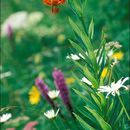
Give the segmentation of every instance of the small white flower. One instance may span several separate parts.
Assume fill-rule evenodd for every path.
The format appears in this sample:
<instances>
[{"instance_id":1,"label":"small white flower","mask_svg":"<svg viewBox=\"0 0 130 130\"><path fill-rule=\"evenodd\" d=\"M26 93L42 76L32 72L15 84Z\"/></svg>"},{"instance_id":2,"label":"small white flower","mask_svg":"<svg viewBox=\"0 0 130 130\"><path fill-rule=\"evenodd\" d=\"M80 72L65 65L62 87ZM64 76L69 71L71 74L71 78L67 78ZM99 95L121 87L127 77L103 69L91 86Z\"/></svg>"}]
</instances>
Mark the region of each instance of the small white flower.
<instances>
[{"instance_id":1,"label":"small white flower","mask_svg":"<svg viewBox=\"0 0 130 130\"><path fill-rule=\"evenodd\" d=\"M58 96L60 92L61 91L53 90L48 92L48 95L51 99L55 99L57 96L58 98Z\"/></svg>"},{"instance_id":2,"label":"small white flower","mask_svg":"<svg viewBox=\"0 0 130 130\"><path fill-rule=\"evenodd\" d=\"M76 60L80 60L81 58L84 59L86 58L80 53L78 55L76 54L70 54L70 56L65 57L68 59ZM87 56L87 53L86 54Z\"/></svg>"},{"instance_id":3,"label":"small white flower","mask_svg":"<svg viewBox=\"0 0 130 130\"><path fill-rule=\"evenodd\" d=\"M80 53L79 52L79 56L83 59L85 59L83 55Z\"/></svg>"},{"instance_id":4,"label":"small white flower","mask_svg":"<svg viewBox=\"0 0 130 130\"><path fill-rule=\"evenodd\" d=\"M83 82L89 84L87 85L92 85L92 83L85 77L84 77L80 80Z\"/></svg>"},{"instance_id":5,"label":"small white flower","mask_svg":"<svg viewBox=\"0 0 130 130\"><path fill-rule=\"evenodd\" d=\"M8 120L12 117L11 113L5 113L7 114L2 114L4 115L0 116L0 122L3 123L1 122L6 122Z\"/></svg>"},{"instance_id":6,"label":"small white flower","mask_svg":"<svg viewBox=\"0 0 130 130\"><path fill-rule=\"evenodd\" d=\"M108 51L107 56L110 57L113 55L114 51L111 49L112 50Z\"/></svg>"},{"instance_id":7,"label":"small white flower","mask_svg":"<svg viewBox=\"0 0 130 130\"><path fill-rule=\"evenodd\" d=\"M119 90L121 88L129 89L124 85L123 84L130 78L128 77L124 78L125 79L122 78L115 83L116 82L112 82L110 86L100 86L98 90L99 92L100 94L100 92L105 93L103 92L107 93L106 98L108 98L108 97L111 93L114 97L117 93L117 95L120 95Z\"/></svg>"},{"instance_id":8,"label":"small white flower","mask_svg":"<svg viewBox=\"0 0 130 130\"><path fill-rule=\"evenodd\" d=\"M52 119L56 117L60 109L59 108L55 114L55 111L52 109L53 110L49 110L43 114L49 119Z\"/></svg>"},{"instance_id":9,"label":"small white flower","mask_svg":"<svg viewBox=\"0 0 130 130\"><path fill-rule=\"evenodd\" d=\"M9 71L10 72L5 72L0 74L0 79L1 79L11 76L12 73Z\"/></svg>"},{"instance_id":10,"label":"small white flower","mask_svg":"<svg viewBox=\"0 0 130 130\"><path fill-rule=\"evenodd\" d=\"M65 57L68 59L76 60L80 60L80 57L78 55L74 54L70 54L70 56Z\"/></svg>"},{"instance_id":11,"label":"small white flower","mask_svg":"<svg viewBox=\"0 0 130 130\"><path fill-rule=\"evenodd\" d=\"M112 41L105 44L107 45L104 47L108 48L113 47L117 48L117 49L122 47L122 45L118 44L120 43L116 41Z\"/></svg>"}]
</instances>

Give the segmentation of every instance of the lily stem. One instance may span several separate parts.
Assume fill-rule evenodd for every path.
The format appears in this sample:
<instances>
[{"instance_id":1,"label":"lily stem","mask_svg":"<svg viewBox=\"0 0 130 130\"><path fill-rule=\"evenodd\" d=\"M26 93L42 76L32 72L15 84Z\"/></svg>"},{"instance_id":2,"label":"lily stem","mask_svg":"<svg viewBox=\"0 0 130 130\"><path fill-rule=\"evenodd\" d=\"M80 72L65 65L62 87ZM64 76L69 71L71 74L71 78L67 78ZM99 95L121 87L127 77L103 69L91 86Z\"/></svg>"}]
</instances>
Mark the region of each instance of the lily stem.
<instances>
[{"instance_id":1,"label":"lily stem","mask_svg":"<svg viewBox=\"0 0 130 130\"><path fill-rule=\"evenodd\" d=\"M118 95L119 100L121 104L126 115L128 119L129 121L130 119L129 115L126 109L122 100L120 96Z\"/></svg>"}]
</instances>

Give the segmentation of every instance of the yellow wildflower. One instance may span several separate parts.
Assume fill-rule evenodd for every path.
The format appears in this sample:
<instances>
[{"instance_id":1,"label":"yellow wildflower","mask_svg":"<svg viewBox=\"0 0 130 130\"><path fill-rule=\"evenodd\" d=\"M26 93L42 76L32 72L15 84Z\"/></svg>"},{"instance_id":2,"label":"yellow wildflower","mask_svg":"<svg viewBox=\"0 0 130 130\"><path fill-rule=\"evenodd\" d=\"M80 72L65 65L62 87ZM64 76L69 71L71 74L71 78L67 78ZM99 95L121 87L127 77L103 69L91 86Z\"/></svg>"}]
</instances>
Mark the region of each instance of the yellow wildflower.
<instances>
[{"instance_id":1,"label":"yellow wildflower","mask_svg":"<svg viewBox=\"0 0 130 130\"><path fill-rule=\"evenodd\" d=\"M72 77L68 78L67 77L65 81L67 85L72 84L75 82L75 79Z\"/></svg>"},{"instance_id":2,"label":"yellow wildflower","mask_svg":"<svg viewBox=\"0 0 130 130\"><path fill-rule=\"evenodd\" d=\"M43 72L40 72L38 76L39 78L44 79L46 76L47 75Z\"/></svg>"},{"instance_id":3,"label":"yellow wildflower","mask_svg":"<svg viewBox=\"0 0 130 130\"><path fill-rule=\"evenodd\" d=\"M40 62L41 64L42 58L41 54L38 53L34 55L34 63L39 64Z\"/></svg>"},{"instance_id":4,"label":"yellow wildflower","mask_svg":"<svg viewBox=\"0 0 130 130\"><path fill-rule=\"evenodd\" d=\"M109 75L110 71L108 68L109 67L105 67L102 72L101 77L103 79Z\"/></svg>"},{"instance_id":5,"label":"yellow wildflower","mask_svg":"<svg viewBox=\"0 0 130 130\"><path fill-rule=\"evenodd\" d=\"M40 94L38 90L35 86L32 86L32 87L29 93L29 100L32 105L38 104L40 100Z\"/></svg>"},{"instance_id":6,"label":"yellow wildflower","mask_svg":"<svg viewBox=\"0 0 130 130\"><path fill-rule=\"evenodd\" d=\"M114 59L121 60L122 59L124 54L122 53L124 52L117 52L115 53L110 57Z\"/></svg>"},{"instance_id":7,"label":"yellow wildflower","mask_svg":"<svg viewBox=\"0 0 130 130\"><path fill-rule=\"evenodd\" d=\"M57 40L59 43L63 43L64 42L66 38L64 34L60 34L59 36L58 34Z\"/></svg>"}]
</instances>

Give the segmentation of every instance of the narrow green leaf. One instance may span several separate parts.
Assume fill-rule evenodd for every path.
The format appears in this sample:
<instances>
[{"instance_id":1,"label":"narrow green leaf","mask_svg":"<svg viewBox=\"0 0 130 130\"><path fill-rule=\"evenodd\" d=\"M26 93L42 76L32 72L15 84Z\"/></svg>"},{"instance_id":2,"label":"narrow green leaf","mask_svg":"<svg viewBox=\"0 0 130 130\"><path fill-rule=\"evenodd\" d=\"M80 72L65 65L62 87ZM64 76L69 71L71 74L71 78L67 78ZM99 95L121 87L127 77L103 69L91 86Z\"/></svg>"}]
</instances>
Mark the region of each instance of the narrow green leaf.
<instances>
[{"instance_id":1,"label":"narrow green leaf","mask_svg":"<svg viewBox=\"0 0 130 130\"><path fill-rule=\"evenodd\" d=\"M89 108L90 107L85 107L96 119L100 125L102 129L103 130L112 130L111 126L99 115L96 111Z\"/></svg>"},{"instance_id":2,"label":"narrow green leaf","mask_svg":"<svg viewBox=\"0 0 130 130\"><path fill-rule=\"evenodd\" d=\"M90 60L83 49L77 44L79 43L76 43L73 41L69 39L69 41L74 48L79 52L77 53L81 53L85 59L87 63L91 64L91 61Z\"/></svg>"},{"instance_id":3,"label":"narrow green leaf","mask_svg":"<svg viewBox=\"0 0 130 130\"><path fill-rule=\"evenodd\" d=\"M94 23L93 19L92 19L89 26L88 33L90 38L93 39L94 31Z\"/></svg>"},{"instance_id":4,"label":"narrow green leaf","mask_svg":"<svg viewBox=\"0 0 130 130\"><path fill-rule=\"evenodd\" d=\"M112 111L114 107L114 101L113 99L110 105L106 114L107 120L111 114Z\"/></svg>"},{"instance_id":5,"label":"narrow green leaf","mask_svg":"<svg viewBox=\"0 0 130 130\"><path fill-rule=\"evenodd\" d=\"M98 88L98 86L99 88L98 83L92 74L88 69L88 68L83 66L77 62L75 60L74 62L83 72L85 76L89 79L92 84L94 88Z\"/></svg>"},{"instance_id":6,"label":"narrow green leaf","mask_svg":"<svg viewBox=\"0 0 130 130\"><path fill-rule=\"evenodd\" d=\"M97 124L97 122L93 116L91 115L92 114L87 111L80 108L81 109L78 109L79 112L87 118L92 122L96 124Z\"/></svg>"},{"instance_id":7,"label":"narrow green leaf","mask_svg":"<svg viewBox=\"0 0 130 130\"><path fill-rule=\"evenodd\" d=\"M73 113L76 118L80 123L85 130L97 130L91 126L87 123L79 116L77 114Z\"/></svg>"},{"instance_id":8,"label":"narrow green leaf","mask_svg":"<svg viewBox=\"0 0 130 130\"><path fill-rule=\"evenodd\" d=\"M93 64L94 68L94 69L97 73L98 67L98 66L95 55L93 48L93 47L89 38L86 33L81 30L75 23L71 18L69 18L69 22L72 28L77 35L80 36L84 44L88 50L88 53L91 60Z\"/></svg>"},{"instance_id":9,"label":"narrow green leaf","mask_svg":"<svg viewBox=\"0 0 130 130\"><path fill-rule=\"evenodd\" d=\"M100 110L102 111L101 104L97 97L93 94L91 94L91 96L94 101Z\"/></svg>"},{"instance_id":10,"label":"narrow green leaf","mask_svg":"<svg viewBox=\"0 0 130 130\"><path fill-rule=\"evenodd\" d=\"M114 123L115 126L121 118L122 115L124 111L123 108L121 110Z\"/></svg>"},{"instance_id":11,"label":"narrow green leaf","mask_svg":"<svg viewBox=\"0 0 130 130\"><path fill-rule=\"evenodd\" d=\"M81 3L80 5L78 0L72 0L73 4L74 4L75 10L80 17L82 13Z\"/></svg>"},{"instance_id":12,"label":"narrow green leaf","mask_svg":"<svg viewBox=\"0 0 130 130\"><path fill-rule=\"evenodd\" d=\"M77 90L73 88L74 92L82 98L89 107L97 109L95 105L91 102L91 100L86 97L80 92Z\"/></svg>"},{"instance_id":13,"label":"narrow green leaf","mask_svg":"<svg viewBox=\"0 0 130 130\"><path fill-rule=\"evenodd\" d=\"M93 89L89 86L83 83L79 78L79 76L78 78L76 74L73 73L75 72L72 72L73 77L74 77L79 85L85 90L87 91L85 92L90 94L91 93L95 94L94 93Z\"/></svg>"}]
</instances>

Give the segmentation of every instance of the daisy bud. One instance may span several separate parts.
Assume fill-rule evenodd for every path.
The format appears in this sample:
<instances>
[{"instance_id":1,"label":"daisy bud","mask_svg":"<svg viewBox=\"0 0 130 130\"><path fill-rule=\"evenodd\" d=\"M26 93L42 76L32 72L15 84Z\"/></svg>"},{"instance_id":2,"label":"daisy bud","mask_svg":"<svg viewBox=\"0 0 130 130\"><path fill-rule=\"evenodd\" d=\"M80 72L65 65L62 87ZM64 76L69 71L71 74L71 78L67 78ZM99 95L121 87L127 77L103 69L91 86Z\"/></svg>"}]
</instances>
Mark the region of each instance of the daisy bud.
<instances>
[{"instance_id":1,"label":"daisy bud","mask_svg":"<svg viewBox=\"0 0 130 130\"><path fill-rule=\"evenodd\" d=\"M73 109L72 111L72 108L69 96L69 92L65 82L64 75L61 71L61 70L54 69L53 74L52 73L54 80L55 84L57 88L60 92L60 95L64 103L70 112L72 113Z\"/></svg>"},{"instance_id":2,"label":"daisy bud","mask_svg":"<svg viewBox=\"0 0 130 130\"><path fill-rule=\"evenodd\" d=\"M38 78L35 80L35 83L39 90L42 96L45 97L45 98L50 104L54 109L55 107L55 105L48 95L49 90L47 85L46 85L42 79Z\"/></svg>"}]
</instances>

